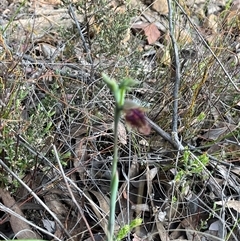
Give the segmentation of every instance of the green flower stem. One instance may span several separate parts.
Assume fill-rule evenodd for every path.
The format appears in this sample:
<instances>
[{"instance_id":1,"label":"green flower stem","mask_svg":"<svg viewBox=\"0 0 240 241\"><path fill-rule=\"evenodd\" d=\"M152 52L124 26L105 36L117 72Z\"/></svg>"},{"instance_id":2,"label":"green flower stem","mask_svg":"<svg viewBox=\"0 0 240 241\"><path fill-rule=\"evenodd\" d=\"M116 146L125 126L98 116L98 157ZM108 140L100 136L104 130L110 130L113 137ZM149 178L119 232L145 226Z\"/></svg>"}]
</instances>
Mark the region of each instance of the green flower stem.
<instances>
[{"instance_id":1,"label":"green flower stem","mask_svg":"<svg viewBox=\"0 0 240 241\"><path fill-rule=\"evenodd\" d=\"M115 223L115 212L117 197L118 187L119 181L117 169L118 157L118 125L120 120L121 112L123 108L125 99L126 91L130 89L130 87L134 85L135 82L131 79L129 78L125 78L121 81L119 85L118 84L115 80L110 78L110 77L103 73L102 75L103 79L103 80L111 91L114 96L115 101L114 124L114 154L112 166L111 179L111 184L110 207L110 211L108 224L107 237L107 241L114 241L115 239L114 235Z\"/></svg>"},{"instance_id":2,"label":"green flower stem","mask_svg":"<svg viewBox=\"0 0 240 241\"><path fill-rule=\"evenodd\" d=\"M118 134L117 136L118 130L118 124L120 120L121 113L121 109L117 103L115 108L114 125L114 154L112 166L111 188L110 208L110 212L108 226L108 241L113 241L114 239L115 216L116 201L117 199L118 185L119 181L117 169L118 157Z\"/></svg>"}]
</instances>

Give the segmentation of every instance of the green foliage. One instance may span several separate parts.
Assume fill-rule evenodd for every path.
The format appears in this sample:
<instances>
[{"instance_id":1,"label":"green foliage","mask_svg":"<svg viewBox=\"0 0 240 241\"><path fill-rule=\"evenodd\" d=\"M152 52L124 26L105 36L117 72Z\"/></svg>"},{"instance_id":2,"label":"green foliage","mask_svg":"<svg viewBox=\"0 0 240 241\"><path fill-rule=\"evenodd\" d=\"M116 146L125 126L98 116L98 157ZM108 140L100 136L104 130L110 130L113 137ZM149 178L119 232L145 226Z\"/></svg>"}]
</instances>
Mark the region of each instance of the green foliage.
<instances>
[{"instance_id":1,"label":"green foliage","mask_svg":"<svg viewBox=\"0 0 240 241\"><path fill-rule=\"evenodd\" d=\"M197 120L199 122L200 122L204 120L206 116L207 115L203 112L202 112L198 115Z\"/></svg>"},{"instance_id":2,"label":"green foliage","mask_svg":"<svg viewBox=\"0 0 240 241\"><path fill-rule=\"evenodd\" d=\"M234 2L232 0L228 0L226 1L225 10L230 10L232 2Z\"/></svg>"},{"instance_id":3,"label":"green foliage","mask_svg":"<svg viewBox=\"0 0 240 241\"><path fill-rule=\"evenodd\" d=\"M47 110L43 107L42 103L39 103L36 108L37 109L33 110L29 120L30 125L25 133L25 136L30 143L37 147L43 147L44 143L44 139L49 135L53 124L51 119L55 113L52 109L48 110Z\"/></svg>"},{"instance_id":4,"label":"green foliage","mask_svg":"<svg viewBox=\"0 0 240 241\"><path fill-rule=\"evenodd\" d=\"M116 81L116 80L110 78L110 77L103 73L102 76L104 81L107 85L110 90L113 94L116 101L118 104L120 101L120 96L119 87Z\"/></svg>"},{"instance_id":5,"label":"green foliage","mask_svg":"<svg viewBox=\"0 0 240 241\"><path fill-rule=\"evenodd\" d=\"M19 135L26 140L33 150L41 151L47 144L49 148L48 140L52 133L53 122L52 119L55 112L52 106L55 106L56 100L51 96L46 95L46 98L40 101L38 100L34 101L31 97L34 90L24 82L16 81L15 85L4 86L3 91L9 92L9 97L5 104L1 109L0 115L1 117L1 127L0 136L2 140L0 143L0 155L2 160L7 164L10 169L18 175L21 176L25 174L26 170L31 170L36 164L37 159L35 155L30 152L20 141ZM11 185L13 191L18 186L17 182L8 178L6 173L4 171L0 177L1 186L5 187ZM28 102L30 98L32 101L29 105L25 105L27 100Z\"/></svg>"},{"instance_id":6,"label":"green foliage","mask_svg":"<svg viewBox=\"0 0 240 241\"><path fill-rule=\"evenodd\" d=\"M135 218L130 224L124 225L114 238L113 234L116 214L115 210L118 185L117 161L118 156L117 141L117 128L121 112L124 112L125 96L135 83L129 76L142 81L138 87L143 87L131 92L131 95L135 95L150 108L157 105L156 112L153 107L153 112L159 113L163 123L158 124L165 130L169 132L168 128L171 118L172 109L168 103L172 103L172 91L173 83L169 81L170 71L173 78L172 65L162 67L155 59L161 54L157 45L153 47L156 51L153 60L150 52L144 57L149 47L144 44L136 45L141 41L138 36L131 36L133 41L125 41L127 31L130 29L130 20L132 16L136 16L135 10L129 8L130 0L119 2L119 7L110 1L104 0L87 1L78 1L76 9L83 11L84 19L80 26L85 28L84 32L86 42L93 61L91 68L91 75L96 81L83 85L75 85L76 81L83 82L85 78L74 79L75 84L69 83L66 88L60 84L71 79L65 76L58 81L54 81L45 85L44 97L39 100L31 100L33 96L32 87L37 88L37 84L16 83L16 86L11 86L10 97L1 110L0 155L12 170L19 175L23 175L25 171L33 169L36 165L37 157L32 154L19 142L18 135L24 137L32 148L45 154L44 147L49 146L48 137L54 139L55 125L54 121L55 113L54 105L59 104L59 88L63 94L61 100L64 107L61 128L72 133L72 123L82 124L91 129L93 122L103 123L111 114L112 98L99 91L98 80L99 73L103 70L111 74L111 78L104 74L102 75L104 82L113 94L115 103L114 154L114 159L112 163L111 198L111 207L107 237L109 241L119 241L123 239L136 227L142 224L142 219ZM179 127L185 144L197 136L202 129L209 128L209 123L228 120L237 123L226 115L227 111L233 117L233 111L237 119L239 112L233 108L239 101L239 92L234 96L225 77L214 63L215 59L211 60L213 64L209 64L209 54L205 55L205 51L199 51L199 58L189 60L181 73L186 79L186 83L182 82L183 90L179 96L183 105L179 106L180 119L184 119L183 114L186 109L186 124L181 121ZM178 187L186 190L193 177L203 181L206 167L210 158L205 154L196 157L194 153L186 148L178 164L174 181L183 185L175 186L172 192L171 204L179 203L179 197L177 191ZM64 38L65 46L64 52L58 62L62 60L67 63L72 63L78 59L84 72L89 70L88 59L85 54L79 41L79 31L59 27L60 36ZM142 154L143 147L138 142L137 135L128 139L130 144L119 148L125 149L129 148L129 154ZM64 167L74 151L75 146L71 146L71 153L63 142L63 138L58 139L64 146L58 154ZM0 186L6 186L10 184L17 186L16 180L11 180L6 173L0 172ZM103 97L109 105L108 116L101 112L98 101ZM135 121L135 117L141 117L140 108L132 113L133 106L129 110L132 123L142 124L141 120ZM224 14L220 13L219 23L221 26L221 19L226 17L233 1L227 1ZM221 51L227 47L223 44L219 46L213 43L209 43L218 52L217 56L221 59ZM164 47L163 51L168 50L169 46L165 46L167 32L161 30L162 37L159 41ZM68 100L77 95L81 98L80 102L86 104L76 107L75 103ZM159 164L166 174L166 179L173 176L168 174L169 166ZM184 43L185 47L194 48L196 40L194 36L191 43ZM173 15L178 20L181 16L176 4L174 4L176 8ZM235 139L239 139L239 128L227 135L234 135ZM237 26L236 18L232 19L227 25ZM206 80L200 77L205 74L205 69L210 69ZM230 100L220 97L228 92L230 93ZM205 1L204 11L208 11L209 1ZM213 106L221 112L218 116L212 109ZM4 86L5 83L0 81L0 89L9 88ZM144 61L150 69L151 73L145 68L141 67L145 65ZM177 21L177 26L181 30L181 21ZM4 29L0 26L4 36L8 27ZM219 34L223 40L228 41L223 34ZM96 106L97 110L93 112L90 106ZM225 105L218 105L218 99L222 101ZM27 100L31 102L29 106L23 102ZM158 118L149 117L158 123ZM23 0L19 9L27 2ZM74 137L67 144L72 145ZM11 23L18 11L9 22ZM20 79L24 76L19 72ZM226 48L228 53L233 51ZM230 66L235 63L227 62ZM188 32L192 34L192 27ZM79 95L82 90L85 94ZM88 95L96 97L91 99ZM71 68L66 68L67 73ZM213 123L216 128L218 123ZM92 180L96 177L91 175ZM226 44L231 46L230 42ZM62 0L69 3L70 1Z\"/></svg>"},{"instance_id":7,"label":"green foliage","mask_svg":"<svg viewBox=\"0 0 240 241\"><path fill-rule=\"evenodd\" d=\"M13 89L9 100L4 108L3 107L0 114L1 116L2 128L0 134L2 140L0 143L0 154L4 161L10 165L13 170L17 170L21 172L21 170L26 170L27 164L27 160L25 152L19 148L17 141L17 136L18 130L24 129L26 123L22 119L22 111L23 109L21 103L27 95L27 90L21 87L21 85L16 85ZM2 178L1 182L7 184L6 179Z\"/></svg>"},{"instance_id":8,"label":"green foliage","mask_svg":"<svg viewBox=\"0 0 240 241\"><path fill-rule=\"evenodd\" d=\"M182 157L183 166L184 167L179 170L178 171L175 177L175 181L178 182L185 178L190 177L194 175L201 176L204 169L208 164L209 162L209 158L206 153L199 156L198 157L194 155L187 149L188 150L185 150Z\"/></svg>"},{"instance_id":9,"label":"green foliage","mask_svg":"<svg viewBox=\"0 0 240 241\"><path fill-rule=\"evenodd\" d=\"M96 32L94 36L93 43L99 45L99 53L103 53L109 56L113 54L120 53L125 51L122 41L125 37L126 32L129 27L130 20L132 16L134 16L135 11L127 5L125 11L120 11L116 8L108 1L102 0L97 0L96 4L92 5L92 9L90 11L94 11L94 28Z\"/></svg>"},{"instance_id":10,"label":"green foliage","mask_svg":"<svg viewBox=\"0 0 240 241\"><path fill-rule=\"evenodd\" d=\"M0 187L5 187L6 185L9 181L7 175L3 172L1 172L0 175Z\"/></svg>"},{"instance_id":11,"label":"green foliage","mask_svg":"<svg viewBox=\"0 0 240 241\"><path fill-rule=\"evenodd\" d=\"M191 176L191 175L196 174L201 175L201 173L207 164L208 164L209 160L208 156L205 154L200 155L199 157L191 156L190 151L186 150L184 153L183 158L185 169L187 172L187 174Z\"/></svg>"},{"instance_id":12,"label":"green foliage","mask_svg":"<svg viewBox=\"0 0 240 241\"><path fill-rule=\"evenodd\" d=\"M132 229L141 225L143 220L140 218L135 218L137 219L132 220L130 224L131 225L124 225L119 231L115 240L115 241L119 241L126 237L128 234L129 233L133 230Z\"/></svg>"},{"instance_id":13,"label":"green foliage","mask_svg":"<svg viewBox=\"0 0 240 241\"><path fill-rule=\"evenodd\" d=\"M99 59L104 58L111 59L111 61L106 61L110 64L107 68L106 63L101 67L101 62L99 68L101 72L107 72L110 70L113 77L117 79L121 79L125 76L130 76L136 79L144 79L145 77L142 65L139 60L142 55L141 50L139 50L139 39L135 39L132 42L130 31L131 21L132 17L138 15L137 8L133 7L132 1L120 2L116 6L116 2L104 0L96 0L93 4L88 1L81 1L77 3L80 14L86 16L86 20L82 24L85 28L85 39L91 49L91 53ZM114 63L114 72L112 69Z\"/></svg>"},{"instance_id":14,"label":"green foliage","mask_svg":"<svg viewBox=\"0 0 240 241\"><path fill-rule=\"evenodd\" d=\"M184 170L180 169L182 170L179 170L175 176L175 178L174 178L176 182L180 182L185 176L185 174L186 174Z\"/></svg>"},{"instance_id":15,"label":"green foliage","mask_svg":"<svg viewBox=\"0 0 240 241\"><path fill-rule=\"evenodd\" d=\"M105 74L103 72L102 76L105 83L106 83L108 87L111 91L114 96L116 103L116 105L120 108L124 105L124 101L126 93L126 91L131 90L129 89L137 83L132 79L130 78L123 78L119 84L116 81Z\"/></svg>"}]
</instances>

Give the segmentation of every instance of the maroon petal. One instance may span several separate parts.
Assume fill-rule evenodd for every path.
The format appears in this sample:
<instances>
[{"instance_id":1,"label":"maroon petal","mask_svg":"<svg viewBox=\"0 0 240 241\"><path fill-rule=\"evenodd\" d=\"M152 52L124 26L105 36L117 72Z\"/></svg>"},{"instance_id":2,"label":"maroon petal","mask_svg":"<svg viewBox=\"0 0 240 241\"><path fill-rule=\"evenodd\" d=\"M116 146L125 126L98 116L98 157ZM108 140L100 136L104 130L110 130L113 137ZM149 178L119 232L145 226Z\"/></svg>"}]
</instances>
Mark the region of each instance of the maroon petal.
<instances>
[{"instance_id":1,"label":"maroon petal","mask_svg":"<svg viewBox=\"0 0 240 241\"><path fill-rule=\"evenodd\" d=\"M150 134L151 129L148 122L146 121L144 113L140 108L131 108L133 109L129 109L125 110L125 118L127 123L138 130L141 133L146 135Z\"/></svg>"}]
</instances>

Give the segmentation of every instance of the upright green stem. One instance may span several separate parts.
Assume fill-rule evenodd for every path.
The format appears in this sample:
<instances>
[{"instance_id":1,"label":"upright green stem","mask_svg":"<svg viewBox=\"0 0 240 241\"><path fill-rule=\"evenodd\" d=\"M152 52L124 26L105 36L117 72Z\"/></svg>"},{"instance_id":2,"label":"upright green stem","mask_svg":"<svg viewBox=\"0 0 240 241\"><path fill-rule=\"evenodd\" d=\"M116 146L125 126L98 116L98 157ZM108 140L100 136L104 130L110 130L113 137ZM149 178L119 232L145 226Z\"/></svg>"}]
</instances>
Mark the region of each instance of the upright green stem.
<instances>
[{"instance_id":1,"label":"upright green stem","mask_svg":"<svg viewBox=\"0 0 240 241\"><path fill-rule=\"evenodd\" d=\"M107 241L114 241L115 216L115 212L117 197L118 188L119 180L117 169L118 157L118 124L120 120L121 111L122 111L124 104L126 91L135 83L132 79L128 78L124 78L119 84L113 79L110 78L110 77L103 73L102 76L104 81L107 85L113 94L114 96L115 102L114 125L114 154L112 166L111 181L111 185L110 206L110 210L108 226L107 235Z\"/></svg>"},{"instance_id":2,"label":"upright green stem","mask_svg":"<svg viewBox=\"0 0 240 241\"><path fill-rule=\"evenodd\" d=\"M121 108L120 108L117 103L115 108L114 123L114 154L112 166L111 188L110 208L110 212L108 226L108 238L107 236L108 241L113 241L114 239L115 216L116 200L117 200L118 184L119 181L117 169L118 155L118 125L120 118L121 112Z\"/></svg>"}]
</instances>

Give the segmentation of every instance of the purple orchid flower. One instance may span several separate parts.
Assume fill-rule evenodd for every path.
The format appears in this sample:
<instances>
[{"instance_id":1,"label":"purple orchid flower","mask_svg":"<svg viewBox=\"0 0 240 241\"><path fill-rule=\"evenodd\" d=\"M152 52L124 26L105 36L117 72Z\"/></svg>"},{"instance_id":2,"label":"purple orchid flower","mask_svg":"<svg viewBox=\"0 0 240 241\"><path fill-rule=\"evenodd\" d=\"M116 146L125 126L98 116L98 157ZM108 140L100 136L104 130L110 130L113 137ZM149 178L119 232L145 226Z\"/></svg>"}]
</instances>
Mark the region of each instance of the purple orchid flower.
<instances>
[{"instance_id":1,"label":"purple orchid flower","mask_svg":"<svg viewBox=\"0 0 240 241\"><path fill-rule=\"evenodd\" d=\"M145 109L141 107L132 101L130 100L125 100L125 103L123 109L125 115L125 119L127 123L128 124L132 127L135 128L141 133L145 135L149 135L151 131L151 128L145 117L144 110Z\"/></svg>"}]
</instances>

